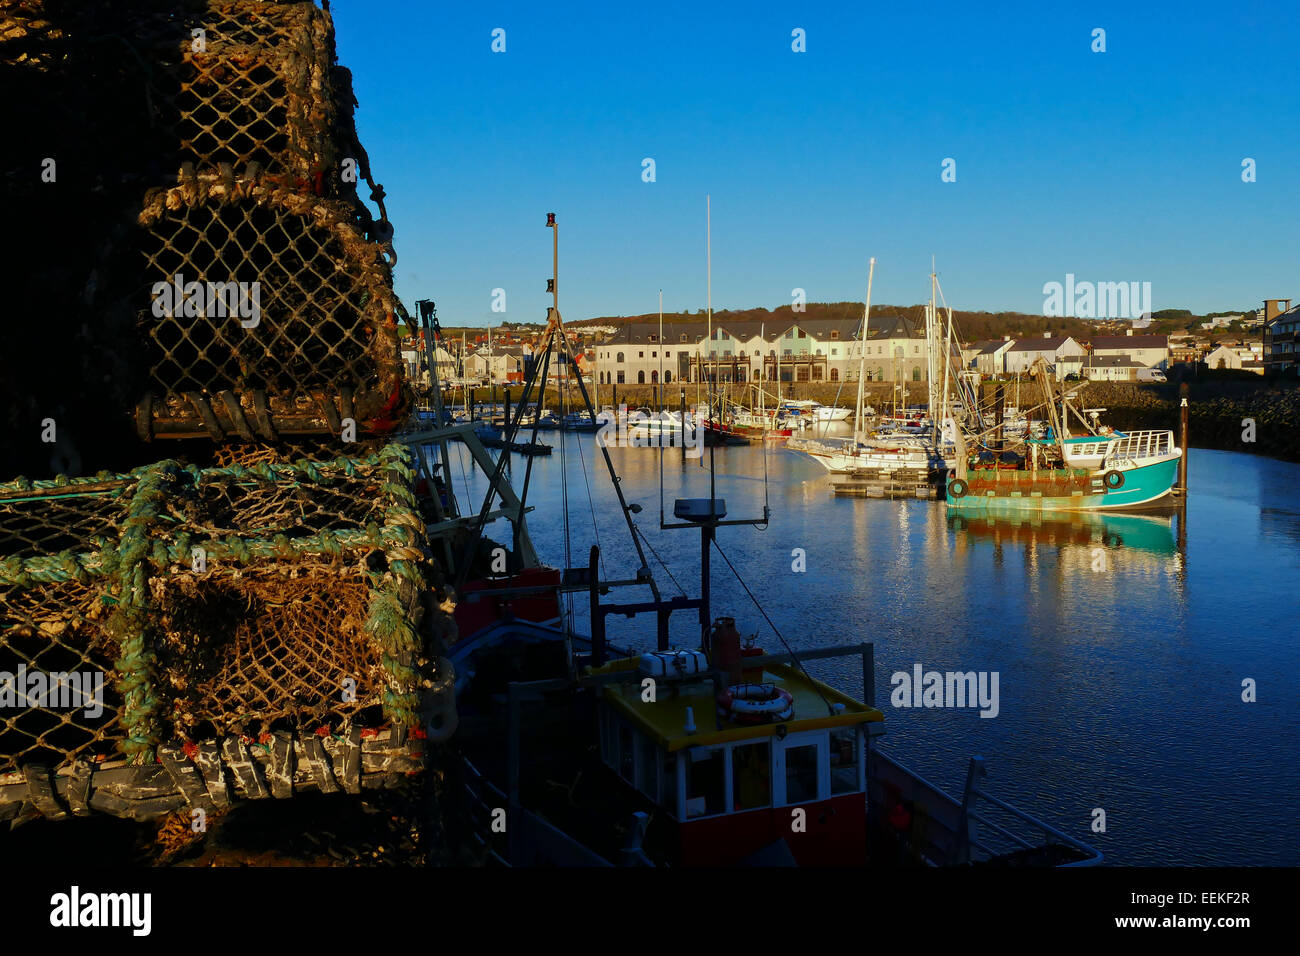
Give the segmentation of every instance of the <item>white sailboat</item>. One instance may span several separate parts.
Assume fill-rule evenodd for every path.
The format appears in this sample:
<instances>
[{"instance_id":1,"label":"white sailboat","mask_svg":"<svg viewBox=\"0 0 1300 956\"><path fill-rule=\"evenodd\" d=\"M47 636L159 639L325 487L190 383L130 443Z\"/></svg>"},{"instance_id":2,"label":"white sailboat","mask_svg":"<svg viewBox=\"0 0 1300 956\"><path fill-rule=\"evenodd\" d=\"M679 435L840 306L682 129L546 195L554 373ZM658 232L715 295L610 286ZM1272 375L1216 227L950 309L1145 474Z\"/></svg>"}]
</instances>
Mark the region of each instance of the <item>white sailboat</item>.
<instances>
[{"instance_id":1,"label":"white sailboat","mask_svg":"<svg viewBox=\"0 0 1300 956\"><path fill-rule=\"evenodd\" d=\"M858 390L854 434L851 440L823 440L797 443L796 449L810 456L833 474L846 474L866 471L884 473L899 471L935 471L952 466L942 451L945 447L939 426L932 427L927 434L875 434L868 430L864 410L866 367L866 345L875 259L869 262L868 286L859 346ZM927 372L931 418L940 422L946 420L946 376L947 358L942 372L938 369L944 336L935 303L936 274L931 272L931 295L926 312ZM945 411L936 419L941 406Z\"/></svg>"}]
</instances>

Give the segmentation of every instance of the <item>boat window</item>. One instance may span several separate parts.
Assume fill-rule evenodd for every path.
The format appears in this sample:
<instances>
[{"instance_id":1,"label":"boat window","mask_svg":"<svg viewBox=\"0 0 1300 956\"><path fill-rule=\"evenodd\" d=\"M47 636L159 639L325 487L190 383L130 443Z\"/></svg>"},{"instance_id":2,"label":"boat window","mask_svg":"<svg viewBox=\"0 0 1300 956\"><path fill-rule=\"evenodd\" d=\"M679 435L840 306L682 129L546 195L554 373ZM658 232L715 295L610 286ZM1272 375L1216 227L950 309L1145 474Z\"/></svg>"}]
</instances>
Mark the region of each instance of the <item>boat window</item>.
<instances>
[{"instance_id":1,"label":"boat window","mask_svg":"<svg viewBox=\"0 0 1300 956\"><path fill-rule=\"evenodd\" d=\"M732 809L739 811L771 806L771 744L768 739L759 742L737 745L732 750Z\"/></svg>"},{"instance_id":2,"label":"boat window","mask_svg":"<svg viewBox=\"0 0 1300 956\"><path fill-rule=\"evenodd\" d=\"M634 783L634 734L632 729L627 723L620 721L618 728L618 772L628 783Z\"/></svg>"},{"instance_id":3,"label":"boat window","mask_svg":"<svg viewBox=\"0 0 1300 956\"><path fill-rule=\"evenodd\" d=\"M685 764L685 815L688 819L721 813L725 811L725 749L694 750Z\"/></svg>"},{"instance_id":4,"label":"boat window","mask_svg":"<svg viewBox=\"0 0 1300 956\"><path fill-rule=\"evenodd\" d=\"M639 734L637 741L638 753L638 775L637 788L650 799L658 802L660 797L659 760L659 750L650 740Z\"/></svg>"},{"instance_id":5,"label":"boat window","mask_svg":"<svg viewBox=\"0 0 1300 956\"><path fill-rule=\"evenodd\" d=\"M818 748L815 743L803 746L790 747L785 750L786 770L786 804L794 804L816 801L818 797L818 766L817 762Z\"/></svg>"},{"instance_id":6,"label":"boat window","mask_svg":"<svg viewBox=\"0 0 1300 956\"><path fill-rule=\"evenodd\" d=\"M832 795L859 791L859 775L860 747L857 727L835 728L830 733L830 782Z\"/></svg>"},{"instance_id":7,"label":"boat window","mask_svg":"<svg viewBox=\"0 0 1300 956\"><path fill-rule=\"evenodd\" d=\"M602 758L606 765L611 767L616 766L617 740L616 720L603 708L600 713L600 738Z\"/></svg>"}]
</instances>

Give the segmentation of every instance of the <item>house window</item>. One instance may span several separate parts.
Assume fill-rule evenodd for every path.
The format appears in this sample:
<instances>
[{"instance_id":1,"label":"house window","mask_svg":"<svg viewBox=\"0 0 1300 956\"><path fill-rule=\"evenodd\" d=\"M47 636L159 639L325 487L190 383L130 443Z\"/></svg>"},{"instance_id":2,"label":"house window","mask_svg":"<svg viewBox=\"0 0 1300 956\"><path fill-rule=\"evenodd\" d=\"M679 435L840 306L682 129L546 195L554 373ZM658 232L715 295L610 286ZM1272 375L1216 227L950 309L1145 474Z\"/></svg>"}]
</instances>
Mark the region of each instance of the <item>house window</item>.
<instances>
[{"instance_id":1,"label":"house window","mask_svg":"<svg viewBox=\"0 0 1300 956\"><path fill-rule=\"evenodd\" d=\"M638 384L645 384L645 370L638 370Z\"/></svg>"},{"instance_id":2,"label":"house window","mask_svg":"<svg viewBox=\"0 0 1300 956\"><path fill-rule=\"evenodd\" d=\"M912 371L912 380L918 382L921 380L920 367L914 367Z\"/></svg>"},{"instance_id":3,"label":"house window","mask_svg":"<svg viewBox=\"0 0 1300 956\"><path fill-rule=\"evenodd\" d=\"M620 364L624 363L625 359L623 352L618 352L616 361Z\"/></svg>"},{"instance_id":4,"label":"house window","mask_svg":"<svg viewBox=\"0 0 1300 956\"><path fill-rule=\"evenodd\" d=\"M658 374L657 370L651 370L651 384L658 384Z\"/></svg>"},{"instance_id":5,"label":"house window","mask_svg":"<svg viewBox=\"0 0 1300 956\"><path fill-rule=\"evenodd\" d=\"M652 359L657 357L657 352L652 350L651 355Z\"/></svg>"},{"instance_id":6,"label":"house window","mask_svg":"<svg viewBox=\"0 0 1300 956\"><path fill-rule=\"evenodd\" d=\"M638 351L638 358L644 358L644 351Z\"/></svg>"},{"instance_id":7,"label":"house window","mask_svg":"<svg viewBox=\"0 0 1300 956\"><path fill-rule=\"evenodd\" d=\"M802 339L807 337L805 331L799 328L798 333L798 338Z\"/></svg>"},{"instance_id":8,"label":"house window","mask_svg":"<svg viewBox=\"0 0 1300 956\"><path fill-rule=\"evenodd\" d=\"M666 370L664 374L664 383L666 384L671 383L672 379L672 373L670 370Z\"/></svg>"},{"instance_id":9,"label":"house window","mask_svg":"<svg viewBox=\"0 0 1300 956\"><path fill-rule=\"evenodd\" d=\"M652 342L652 343L656 341L656 335L651 333L648 337L648 341Z\"/></svg>"},{"instance_id":10,"label":"house window","mask_svg":"<svg viewBox=\"0 0 1300 956\"><path fill-rule=\"evenodd\" d=\"M624 371L620 370L617 373L617 384L625 384L625 375Z\"/></svg>"},{"instance_id":11,"label":"house window","mask_svg":"<svg viewBox=\"0 0 1300 956\"><path fill-rule=\"evenodd\" d=\"M839 330L832 330L830 333L830 338L833 340L837 340L839 337Z\"/></svg>"},{"instance_id":12,"label":"house window","mask_svg":"<svg viewBox=\"0 0 1300 956\"><path fill-rule=\"evenodd\" d=\"M835 382L839 381L839 370L834 368L833 367L830 371L829 379L831 382Z\"/></svg>"},{"instance_id":13,"label":"house window","mask_svg":"<svg viewBox=\"0 0 1300 956\"><path fill-rule=\"evenodd\" d=\"M679 341L683 343L687 342L687 335L684 333L680 333Z\"/></svg>"}]
</instances>

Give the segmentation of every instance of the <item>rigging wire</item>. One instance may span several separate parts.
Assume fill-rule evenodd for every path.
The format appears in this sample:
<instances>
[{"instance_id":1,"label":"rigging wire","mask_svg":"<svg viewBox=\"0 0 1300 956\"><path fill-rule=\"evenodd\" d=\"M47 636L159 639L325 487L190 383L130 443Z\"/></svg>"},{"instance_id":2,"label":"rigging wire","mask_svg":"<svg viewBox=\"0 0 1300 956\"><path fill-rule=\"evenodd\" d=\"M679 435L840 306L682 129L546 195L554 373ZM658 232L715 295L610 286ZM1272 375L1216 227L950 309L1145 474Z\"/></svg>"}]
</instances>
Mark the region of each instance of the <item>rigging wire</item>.
<instances>
[{"instance_id":1,"label":"rigging wire","mask_svg":"<svg viewBox=\"0 0 1300 956\"><path fill-rule=\"evenodd\" d=\"M571 552L571 535L567 480L567 429L566 425L567 411L567 385L562 376L557 376L557 383L561 413L560 450L560 464L564 542L565 567L566 571L572 567ZM574 604L572 591L566 595L568 630L572 633L574 622Z\"/></svg>"},{"instance_id":2,"label":"rigging wire","mask_svg":"<svg viewBox=\"0 0 1300 956\"><path fill-rule=\"evenodd\" d=\"M585 466L585 457L581 444L581 433L577 433L574 438L578 448L578 456L582 469L583 476L591 518L595 543L599 550L600 573L608 580L608 573L605 565L603 548L601 546L593 498Z\"/></svg>"},{"instance_id":3,"label":"rigging wire","mask_svg":"<svg viewBox=\"0 0 1300 956\"><path fill-rule=\"evenodd\" d=\"M835 715L834 708L822 693L817 683L812 677L758 600L727 556L714 536L712 540L714 546L746 593L750 598L791 658L796 667L807 677L811 685L826 706L830 714Z\"/></svg>"},{"instance_id":4,"label":"rigging wire","mask_svg":"<svg viewBox=\"0 0 1300 956\"><path fill-rule=\"evenodd\" d=\"M642 529L634 523L633 527L654 556L679 592L683 597L687 596L687 592L676 579L667 565L662 558L653 547Z\"/></svg>"}]
</instances>

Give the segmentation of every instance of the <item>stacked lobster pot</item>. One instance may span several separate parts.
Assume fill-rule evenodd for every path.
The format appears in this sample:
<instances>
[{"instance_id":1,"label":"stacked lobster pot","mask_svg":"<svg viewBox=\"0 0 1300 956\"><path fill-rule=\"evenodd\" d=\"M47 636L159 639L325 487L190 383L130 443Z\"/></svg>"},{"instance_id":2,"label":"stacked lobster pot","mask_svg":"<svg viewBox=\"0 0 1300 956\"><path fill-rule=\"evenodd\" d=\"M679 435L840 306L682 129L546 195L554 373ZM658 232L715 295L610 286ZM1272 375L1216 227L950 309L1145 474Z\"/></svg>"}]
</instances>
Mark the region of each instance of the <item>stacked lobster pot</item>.
<instances>
[{"instance_id":1,"label":"stacked lobster pot","mask_svg":"<svg viewBox=\"0 0 1300 956\"><path fill-rule=\"evenodd\" d=\"M0 484L0 632L0 821L104 812L144 820L187 807L212 810L240 798L285 797L304 790L335 792L390 786L421 769L428 726L436 736L453 728L451 672L432 656L443 635L430 596L428 551L417 503L411 493L411 451L396 442L367 457L203 469L163 460L127 474Z\"/></svg>"},{"instance_id":2,"label":"stacked lobster pot","mask_svg":"<svg viewBox=\"0 0 1300 956\"><path fill-rule=\"evenodd\" d=\"M81 438L60 460L103 470L94 478L19 479L0 486L0 821L104 812L143 820L183 808L220 808L233 800L390 785L421 769L427 732L450 733L450 668L439 657L446 617L427 597L436 582L407 448L390 437L408 409L397 327L404 314L392 288L392 231L355 131L350 75L335 63L332 18L313 4L228 0L117 0L113 3L0 0L0 70L84 102L83 133L104 136L95 163L61 201L21 184L23 170L5 169L8 192L61 215L80 208L94 242L69 250L68 276L40 273L33 300L76 309L75 347L86 391L45 394L40 339L24 342L33 366L14 394L34 397L16 415L40 416L59 397L52 419ZM377 216L358 193L358 182L369 184Z\"/></svg>"}]
</instances>

